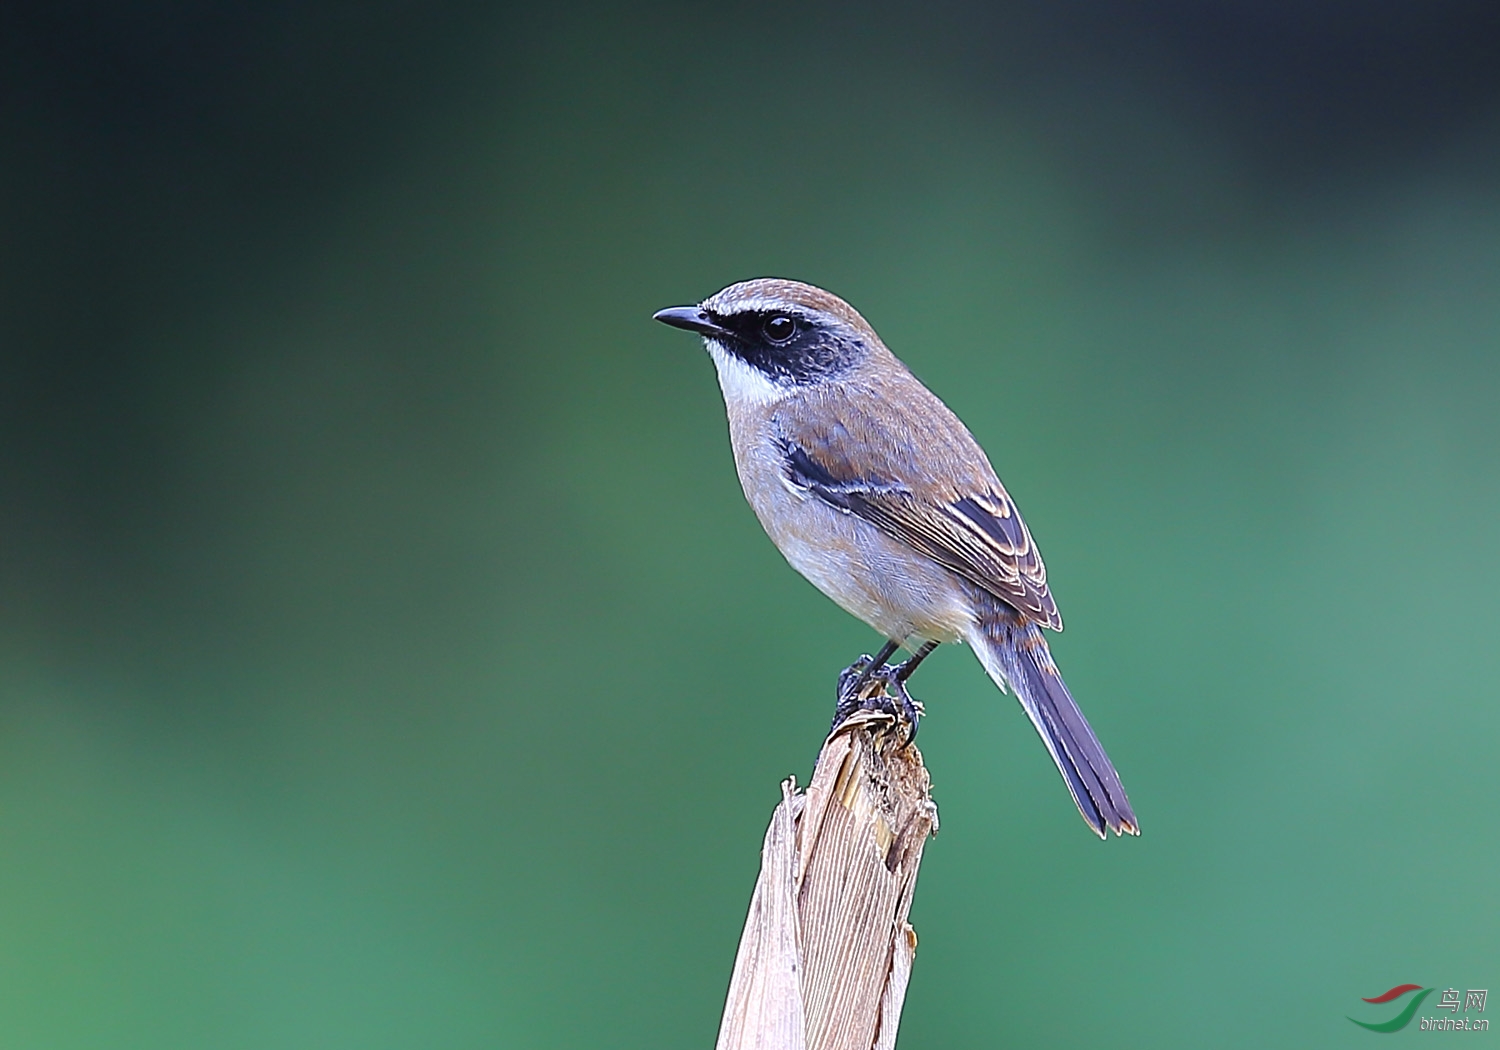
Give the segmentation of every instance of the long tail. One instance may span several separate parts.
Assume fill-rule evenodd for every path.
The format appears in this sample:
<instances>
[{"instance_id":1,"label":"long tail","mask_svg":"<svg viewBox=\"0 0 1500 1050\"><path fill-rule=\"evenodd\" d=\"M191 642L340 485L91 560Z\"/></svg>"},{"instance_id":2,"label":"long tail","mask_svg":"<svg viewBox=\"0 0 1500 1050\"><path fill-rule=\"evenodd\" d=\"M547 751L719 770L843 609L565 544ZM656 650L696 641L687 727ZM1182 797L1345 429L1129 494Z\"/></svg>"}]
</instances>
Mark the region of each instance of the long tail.
<instances>
[{"instance_id":1,"label":"long tail","mask_svg":"<svg viewBox=\"0 0 1500 1050\"><path fill-rule=\"evenodd\" d=\"M987 608L967 638L986 670L1003 692L1009 684L1045 743L1086 823L1103 839L1109 829L1118 834L1139 834L1137 822L1118 776L1099 741L1065 685L1038 625L1021 620L1013 611L996 603L994 608Z\"/></svg>"}]
</instances>

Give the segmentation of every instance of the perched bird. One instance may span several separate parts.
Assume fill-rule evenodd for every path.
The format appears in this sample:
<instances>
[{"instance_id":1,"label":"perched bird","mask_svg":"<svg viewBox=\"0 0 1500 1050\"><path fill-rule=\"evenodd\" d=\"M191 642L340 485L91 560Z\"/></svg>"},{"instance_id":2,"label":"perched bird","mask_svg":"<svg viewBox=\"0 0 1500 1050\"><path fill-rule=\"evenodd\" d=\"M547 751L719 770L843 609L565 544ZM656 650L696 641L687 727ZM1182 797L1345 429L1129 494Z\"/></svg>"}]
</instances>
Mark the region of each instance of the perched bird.
<instances>
[{"instance_id":1,"label":"perched bird","mask_svg":"<svg viewBox=\"0 0 1500 1050\"><path fill-rule=\"evenodd\" d=\"M1083 817L1096 834L1138 834L1138 825L1118 776L1058 672L1041 629L1063 628L1037 546L985 454L960 420L889 351L863 317L836 295L804 283L760 278L731 285L698 305L661 309L654 319L701 335L716 368L726 407L735 462L745 495L768 535L793 567L838 604L882 633L887 643L875 657L861 657L840 679L840 709L855 703L873 678L899 697L915 729L917 710L903 684L920 661L941 642L968 642L997 686L1013 690L1051 754ZM893 668L884 662L903 645L914 654Z\"/></svg>"}]
</instances>

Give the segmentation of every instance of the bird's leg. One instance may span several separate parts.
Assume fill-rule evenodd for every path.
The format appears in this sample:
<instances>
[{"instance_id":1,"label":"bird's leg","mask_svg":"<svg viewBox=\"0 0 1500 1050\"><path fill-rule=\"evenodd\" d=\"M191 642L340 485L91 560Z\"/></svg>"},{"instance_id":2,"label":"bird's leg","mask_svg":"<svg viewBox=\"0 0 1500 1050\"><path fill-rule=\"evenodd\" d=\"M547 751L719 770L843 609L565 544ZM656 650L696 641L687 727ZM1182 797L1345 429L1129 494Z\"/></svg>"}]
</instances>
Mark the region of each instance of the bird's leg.
<instances>
[{"instance_id":1,"label":"bird's leg","mask_svg":"<svg viewBox=\"0 0 1500 1050\"><path fill-rule=\"evenodd\" d=\"M875 656L863 655L840 674L838 691L840 702L856 697L870 679L886 665L886 661L899 649L899 642L888 640Z\"/></svg>"},{"instance_id":2,"label":"bird's leg","mask_svg":"<svg viewBox=\"0 0 1500 1050\"><path fill-rule=\"evenodd\" d=\"M896 717L903 715L912 729L906 737L907 745L916 738L916 729L922 721L922 703L906 690L906 681L922 660L926 660L938 646L938 642L923 642L910 657L893 666L883 663L866 667L860 678L873 678L879 685L879 693L870 692L870 696L860 699L857 687L845 695L840 689L837 711L834 716L835 726L859 708L885 712ZM860 664L856 664L844 673L840 683ZM892 653L881 649L880 658L888 657Z\"/></svg>"},{"instance_id":3,"label":"bird's leg","mask_svg":"<svg viewBox=\"0 0 1500 1050\"><path fill-rule=\"evenodd\" d=\"M879 710L904 717L911 728L906 743L910 744L915 738L923 711L922 704L911 696L905 684L918 665L938 647L938 642L929 640L921 645L908 660L893 666L884 663L899 647L897 642L888 642L874 658L863 656L840 675L839 698L833 724L834 728L857 709ZM872 681L879 687L874 690L865 689Z\"/></svg>"},{"instance_id":4,"label":"bird's leg","mask_svg":"<svg viewBox=\"0 0 1500 1050\"><path fill-rule=\"evenodd\" d=\"M910 744L914 739L924 711L921 702L911 696L901 675L901 666L883 665L871 675L869 682L860 691L841 696L830 732L857 710L880 711L899 721L904 718L910 727L905 743Z\"/></svg>"},{"instance_id":5,"label":"bird's leg","mask_svg":"<svg viewBox=\"0 0 1500 1050\"><path fill-rule=\"evenodd\" d=\"M894 677L899 682L905 682L911 675L919 664L939 646L940 642L929 640L921 645L910 658L897 666L894 670Z\"/></svg>"},{"instance_id":6,"label":"bird's leg","mask_svg":"<svg viewBox=\"0 0 1500 1050\"><path fill-rule=\"evenodd\" d=\"M888 640L875 656L863 655L839 675L836 710L831 729L835 728L852 713L864 706L861 694L872 678L884 671L887 661L899 648L899 642Z\"/></svg>"},{"instance_id":7,"label":"bird's leg","mask_svg":"<svg viewBox=\"0 0 1500 1050\"><path fill-rule=\"evenodd\" d=\"M889 694L893 695L900 705L900 711L911 727L905 742L908 746L914 741L924 709L921 702L911 697L905 685L905 676L901 673L906 663L887 670L881 676L881 680ZM882 697L886 704L894 706L888 697Z\"/></svg>"}]
</instances>

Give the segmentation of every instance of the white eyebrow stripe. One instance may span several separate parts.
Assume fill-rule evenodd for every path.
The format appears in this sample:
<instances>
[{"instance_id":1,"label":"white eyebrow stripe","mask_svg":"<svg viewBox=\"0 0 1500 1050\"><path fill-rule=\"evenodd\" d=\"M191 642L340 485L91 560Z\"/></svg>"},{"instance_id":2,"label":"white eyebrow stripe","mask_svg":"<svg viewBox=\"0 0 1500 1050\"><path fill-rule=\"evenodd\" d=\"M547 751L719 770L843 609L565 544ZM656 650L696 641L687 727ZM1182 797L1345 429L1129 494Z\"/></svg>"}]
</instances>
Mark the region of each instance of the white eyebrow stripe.
<instances>
[{"instance_id":1,"label":"white eyebrow stripe","mask_svg":"<svg viewBox=\"0 0 1500 1050\"><path fill-rule=\"evenodd\" d=\"M781 300L756 296L738 298L728 305L716 304L713 298L707 300L700 304L702 308L726 317L742 313L782 313L798 316L805 316L804 312L794 307L789 306Z\"/></svg>"}]
</instances>

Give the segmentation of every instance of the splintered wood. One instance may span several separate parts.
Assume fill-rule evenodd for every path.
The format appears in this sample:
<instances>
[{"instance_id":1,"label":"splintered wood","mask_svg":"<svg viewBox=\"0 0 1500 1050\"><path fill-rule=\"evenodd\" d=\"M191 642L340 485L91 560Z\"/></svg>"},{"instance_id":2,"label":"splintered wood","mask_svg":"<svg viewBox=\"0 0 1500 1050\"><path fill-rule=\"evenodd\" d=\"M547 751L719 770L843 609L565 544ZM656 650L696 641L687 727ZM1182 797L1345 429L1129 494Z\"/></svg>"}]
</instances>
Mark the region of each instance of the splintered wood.
<instances>
[{"instance_id":1,"label":"splintered wood","mask_svg":"<svg viewBox=\"0 0 1500 1050\"><path fill-rule=\"evenodd\" d=\"M938 825L928 775L916 747L901 747L906 727L888 714L861 710L842 723L825 743L806 794L797 793L794 777L785 782L763 844L762 864L735 963L716 1050L892 1050L916 947L916 933L907 920L925 841Z\"/></svg>"}]
</instances>

